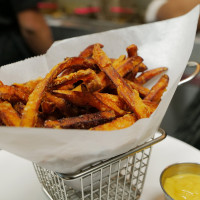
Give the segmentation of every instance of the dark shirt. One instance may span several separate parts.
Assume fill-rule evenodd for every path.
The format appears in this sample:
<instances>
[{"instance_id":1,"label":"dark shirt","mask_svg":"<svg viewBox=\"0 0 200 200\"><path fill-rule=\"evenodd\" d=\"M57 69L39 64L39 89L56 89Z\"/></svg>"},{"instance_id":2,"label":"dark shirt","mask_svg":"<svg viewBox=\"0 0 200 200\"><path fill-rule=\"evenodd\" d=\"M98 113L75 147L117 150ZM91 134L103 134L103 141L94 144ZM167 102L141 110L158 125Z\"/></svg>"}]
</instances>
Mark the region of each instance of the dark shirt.
<instances>
[{"instance_id":1,"label":"dark shirt","mask_svg":"<svg viewBox=\"0 0 200 200\"><path fill-rule=\"evenodd\" d=\"M22 36L21 36L17 20L17 14L22 11L24 11L28 9L37 8L37 6L38 0L0 0L0 66L14 62L33 56L33 54L26 44Z\"/></svg>"}]
</instances>

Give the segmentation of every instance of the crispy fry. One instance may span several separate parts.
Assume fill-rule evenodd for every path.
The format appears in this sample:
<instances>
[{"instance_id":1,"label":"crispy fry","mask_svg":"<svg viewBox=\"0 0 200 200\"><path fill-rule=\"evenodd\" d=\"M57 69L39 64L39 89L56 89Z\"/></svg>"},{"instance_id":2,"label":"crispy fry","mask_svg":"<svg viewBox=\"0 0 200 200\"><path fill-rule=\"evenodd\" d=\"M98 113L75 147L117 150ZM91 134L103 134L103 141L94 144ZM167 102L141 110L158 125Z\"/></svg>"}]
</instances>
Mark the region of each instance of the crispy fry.
<instances>
[{"instance_id":1,"label":"crispy fry","mask_svg":"<svg viewBox=\"0 0 200 200\"><path fill-rule=\"evenodd\" d=\"M137 90L142 97L144 97L149 93L149 89L141 85L128 80L129 79L125 79L125 80L129 86L133 89Z\"/></svg>"},{"instance_id":2,"label":"crispy fry","mask_svg":"<svg viewBox=\"0 0 200 200\"><path fill-rule=\"evenodd\" d=\"M37 113L44 94L49 84L53 83L52 82L57 76L59 74L65 69L70 66L74 64L74 61L76 64L77 59L75 58L68 58L63 62L55 66L46 76L43 80L39 82L34 90L29 97L28 101L24 109L23 116L22 114L21 124L19 124L23 127L33 127L35 124L37 120Z\"/></svg>"},{"instance_id":3,"label":"crispy fry","mask_svg":"<svg viewBox=\"0 0 200 200\"><path fill-rule=\"evenodd\" d=\"M126 55L120 55L119 58L115 59L110 59L114 68L115 68L123 63L123 61L127 60L126 59Z\"/></svg>"},{"instance_id":4,"label":"crispy fry","mask_svg":"<svg viewBox=\"0 0 200 200\"><path fill-rule=\"evenodd\" d=\"M98 94L99 97L100 95L101 97L99 98L104 99L106 99L106 101L103 100L103 102L109 101L115 104L121 109L126 111L130 111L130 110L125 102L117 95L115 95L107 93L97 93L98 92L94 93L93 93L96 97L97 95L96 94Z\"/></svg>"},{"instance_id":5,"label":"crispy fry","mask_svg":"<svg viewBox=\"0 0 200 200\"><path fill-rule=\"evenodd\" d=\"M149 93L144 99L145 100L153 101L154 102L158 103L161 99L161 97L166 90L166 88L168 85L169 79L168 75L164 74L158 81L151 89Z\"/></svg>"},{"instance_id":6,"label":"crispy fry","mask_svg":"<svg viewBox=\"0 0 200 200\"><path fill-rule=\"evenodd\" d=\"M47 110L43 112L47 113L51 113L55 111L55 109L57 109L66 116L70 115L69 114L70 109L69 105L70 106L65 100L65 99L58 97L48 92L47 93L46 91L45 96L41 105L42 105L42 111L43 109ZM51 112L48 112L48 106L50 107L49 110Z\"/></svg>"},{"instance_id":7,"label":"crispy fry","mask_svg":"<svg viewBox=\"0 0 200 200\"><path fill-rule=\"evenodd\" d=\"M124 115L126 112L123 110L122 110L124 106L124 104L122 104L122 100L121 102L118 97L115 95L108 94L104 93L100 93L96 92L92 94L94 96L100 101L104 104L108 106L111 109L109 110L114 110L117 115ZM121 108L119 107L120 105L121 107Z\"/></svg>"},{"instance_id":8,"label":"crispy fry","mask_svg":"<svg viewBox=\"0 0 200 200\"><path fill-rule=\"evenodd\" d=\"M119 65L115 66L113 66L116 70L122 77L126 75L129 72L133 70L136 66L140 64L143 60L141 57L137 56L136 57L132 57L127 59Z\"/></svg>"},{"instance_id":9,"label":"crispy fry","mask_svg":"<svg viewBox=\"0 0 200 200\"><path fill-rule=\"evenodd\" d=\"M41 77L38 78L34 80L31 80L27 82L22 84L16 83L15 83L11 85L17 88L19 88L23 91L29 94L32 93L32 92L36 86L42 79Z\"/></svg>"},{"instance_id":10,"label":"crispy fry","mask_svg":"<svg viewBox=\"0 0 200 200\"><path fill-rule=\"evenodd\" d=\"M23 110L25 106L22 102L16 102L18 103L14 104L13 108L16 110L20 117L22 116Z\"/></svg>"},{"instance_id":11,"label":"crispy fry","mask_svg":"<svg viewBox=\"0 0 200 200\"><path fill-rule=\"evenodd\" d=\"M20 101L24 103L26 103L28 99L28 94L24 92L24 91L19 88L15 88L14 86L1 85L3 86L0 86L0 99L6 100L11 102L15 102Z\"/></svg>"},{"instance_id":12,"label":"crispy fry","mask_svg":"<svg viewBox=\"0 0 200 200\"><path fill-rule=\"evenodd\" d=\"M137 53L138 49L136 45L134 44L132 44L126 48L127 54L128 52L128 57L134 57L138 55Z\"/></svg>"},{"instance_id":13,"label":"crispy fry","mask_svg":"<svg viewBox=\"0 0 200 200\"><path fill-rule=\"evenodd\" d=\"M131 90L131 89L121 76L118 74L116 70L112 67L110 59L107 56L103 51L98 45L95 45L93 55L94 61L95 59L97 63L101 70L105 72L107 75L113 82L116 85L119 96L127 103L131 110L135 113L138 118L138 119L143 118L149 117L151 115L150 114L147 107L142 101L142 100L139 96L138 92L135 90Z\"/></svg>"},{"instance_id":14,"label":"crispy fry","mask_svg":"<svg viewBox=\"0 0 200 200\"><path fill-rule=\"evenodd\" d=\"M96 108L101 111L107 111L114 110L116 114L121 115L125 113L125 111L119 108L117 104L113 101L110 101L111 97L109 99L104 97L106 96L98 93L92 93L88 92L82 93L84 92L70 91L54 90L53 92L60 94L69 101L78 106L85 106L89 105ZM114 100L114 97L113 98Z\"/></svg>"},{"instance_id":15,"label":"crispy fry","mask_svg":"<svg viewBox=\"0 0 200 200\"><path fill-rule=\"evenodd\" d=\"M92 70L91 69L88 69L84 70L80 70L74 73L69 73L71 74L60 77L56 78L53 82L53 86L64 84L72 84L80 80L92 80L95 76L95 78L97 77L96 73Z\"/></svg>"},{"instance_id":16,"label":"crispy fry","mask_svg":"<svg viewBox=\"0 0 200 200\"><path fill-rule=\"evenodd\" d=\"M97 126L90 129L91 130L108 131L122 129L126 128L134 124L137 120L136 116L133 114L127 114L114 120L110 122L100 125Z\"/></svg>"},{"instance_id":17,"label":"crispy fry","mask_svg":"<svg viewBox=\"0 0 200 200\"><path fill-rule=\"evenodd\" d=\"M145 84L146 82L154 77L159 74L160 74L165 71L169 69L166 67L160 67L158 68L149 70L142 73L141 75L134 79L134 82L141 84Z\"/></svg>"},{"instance_id":18,"label":"crispy fry","mask_svg":"<svg viewBox=\"0 0 200 200\"><path fill-rule=\"evenodd\" d=\"M48 128L72 128L87 129L109 121L115 118L116 117L113 111L104 111L106 112L101 112L89 114L82 115L77 117L66 118L58 120L53 121L47 120L49 121L45 121L45 127Z\"/></svg>"},{"instance_id":19,"label":"crispy fry","mask_svg":"<svg viewBox=\"0 0 200 200\"><path fill-rule=\"evenodd\" d=\"M50 114L54 112L56 108L54 103L52 102L47 101L43 101L41 104L42 112L45 114Z\"/></svg>"},{"instance_id":20,"label":"crispy fry","mask_svg":"<svg viewBox=\"0 0 200 200\"><path fill-rule=\"evenodd\" d=\"M90 58L74 57L75 60L73 65L70 66L63 71L61 75L60 73L60 76L70 75L68 74L76 72L80 70L84 70L89 68L95 71L95 72L98 71L98 67L97 67L95 62L94 59Z\"/></svg>"},{"instance_id":21,"label":"crispy fry","mask_svg":"<svg viewBox=\"0 0 200 200\"><path fill-rule=\"evenodd\" d=\"M149 110L151 114L155 111L159 104L157 102L153 102L148 100L143 100L143 103L149 107Z\"/></svg>"},{"instance_id":22,"label":"crispy fry","mask_svg":"<svg viewBox=\"0 0 200 200\"><path fill-rule=\"evenodd\" d=\"M99 78L95 72L91 69L88 69L84 70L80 70L74 73L71 73L71 74L56 78L53 82L53 86L56 86L66 84L72 84L76 82L81 80L85 82L88 86L88 90L92 92L93 91L95 91L101 88L101 83Z\"/></svg>"},{"instance_id":23,"label":"crispy fry","mask_svg":"<svg viewBox=\"0 0 200 200\"><path fill-rule=\"evenodd\" d=\"M138 72L143 72L148 69L146 65L143 63L141 63L138 65L139 69L138 67Z\"/></svg>"},{"instance_id":24,"label":"crispy fry","mask_svg":"<svg viewBox=\"0 0 200 200\"><path fill-rule=\"evenodd\" d=\"M0 86L3 86L4 85L2 81L0 81Z\"/></svg>"},{"instance_id":25,"label":"crispy fry","mask_svg":"<svg viewBox=\"0 0 200 200\"><path fill-rule=\"evenodd\" d=\"M96 44L92 44L93 45L90 45L83 50L79 55L79 57L82 57L87 58L92 57L94 45ZM99 44L100 48L103 48L103 45L99 43L96 43Z\"/></svg>"},{"instance_id":26,"label":"crispy fry","mask_svg":"<svg viewBox=\"0 0 200 200\"><path fill-rule=\"evenodd\" d=\"M15 111L10 103L6 101L0 103L0 118L3 123L7 126L19 126L20 124L20 118L17 112Z\"/></svg>"}]
</instances>

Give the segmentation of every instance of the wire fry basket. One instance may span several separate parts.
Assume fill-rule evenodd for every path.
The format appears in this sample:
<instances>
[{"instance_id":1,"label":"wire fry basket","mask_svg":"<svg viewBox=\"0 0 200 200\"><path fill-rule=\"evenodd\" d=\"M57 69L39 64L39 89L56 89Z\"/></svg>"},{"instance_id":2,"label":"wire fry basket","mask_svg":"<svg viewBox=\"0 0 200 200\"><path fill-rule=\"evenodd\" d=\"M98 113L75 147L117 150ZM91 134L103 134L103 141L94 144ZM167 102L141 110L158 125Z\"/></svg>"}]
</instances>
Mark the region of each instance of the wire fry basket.
<instances>
[{"instance_id":1,"label":"wire fry basket","mask_svg":"<svg viewBox=\"0 0 200 200\"><path fill-rule=\"evenodd\" d=\"M62 174L51 171L41 167L36 164L33 164L37 175L40 182L44 191L51 200L113 200L117 199L132 200L137 200L141 195L144 183L148 165L151 153L151 149L152 145L164 139L166 136L165 132L160 128L157 133L149 140L143 144L125 153L107 160L102 161L89 166L83 169L76 173L72 174Z\"/></svg>"}]
</instances>

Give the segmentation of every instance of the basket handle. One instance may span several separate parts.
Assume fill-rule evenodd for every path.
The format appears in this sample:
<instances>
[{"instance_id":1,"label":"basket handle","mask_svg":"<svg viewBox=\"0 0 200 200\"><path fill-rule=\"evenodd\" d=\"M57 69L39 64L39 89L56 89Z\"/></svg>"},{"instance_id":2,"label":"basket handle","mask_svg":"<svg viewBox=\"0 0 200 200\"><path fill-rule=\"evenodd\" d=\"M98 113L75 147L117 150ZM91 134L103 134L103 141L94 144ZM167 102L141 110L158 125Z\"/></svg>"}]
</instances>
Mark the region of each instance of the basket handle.
<instances>
[{"instance_id":1,"label":"basket handle","mask_svg":"<svg viewBox=\"0 0 200 200\"><path fill-rule=\"evenodd\" d=\"M179 86L190 81L191 80L195 77L196 77L200 70L200 64L196 62L192 61L189 61L187 65L187 67L191 67L196 66L195 71L190 75L186 78L182 80L178 83L178 87Z\"/></svg>"}]
</instances>

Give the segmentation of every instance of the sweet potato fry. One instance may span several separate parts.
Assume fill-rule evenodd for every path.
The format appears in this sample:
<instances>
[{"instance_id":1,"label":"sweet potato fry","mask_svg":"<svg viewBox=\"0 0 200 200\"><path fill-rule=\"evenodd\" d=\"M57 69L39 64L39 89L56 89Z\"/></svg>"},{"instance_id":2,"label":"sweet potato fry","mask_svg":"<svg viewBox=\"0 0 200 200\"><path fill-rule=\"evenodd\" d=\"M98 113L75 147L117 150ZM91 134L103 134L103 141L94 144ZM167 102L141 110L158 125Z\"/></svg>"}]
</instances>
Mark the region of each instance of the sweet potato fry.
<instances>
[{"instance_id":1,"label":"sweet potato fry","mask_svg":"<svg viewBox=\"0 0 200 200\"><path fill-rule=\"evenodd\" d=\"M125 78L132 81L134 80L138 72L144 72L147 68L147 66L143 63L142 62L140 63L136 66L128 73L126 74Z\"/></svg>"},{"instance_id":2,"label":"sweet potato fry","mask_svg":"<svg viewBox=\"0 0 200 200\"><path fill-rule=\"evenodd\" d=\"M102 49L97 45L94 46L93 57L94 59L97 63L101 70L105 72L107 75L113 82L116 86L117 87L117 91L120 97L127 103L130 108L136 115L138 119L143 118L149 117L149 112L147 106L143 103L141 98L139 97L139 93L135 90L131 90L131 89L128 85L115 69L112 67L111 62L110 60Z\"/></svg>"},{"instance_id":3,"label":"sweet potato fry","mask_svg":"<svg viewBox=\"0 0 200 200\"><path fill-rule=\"evenodd\" d=\"M169 69L166 67L160 67L158 68L149 70L142 73L141 75L134 79L134 82L141 84L144 84L151 79L157 75L160 74L165 71Z\"/></svg>"},{"instance_id":4,"label":"sweet potato fry","mask_svg":"<svg viewBox=\"0 0 200 200\"><path fill-rule=\"evenodd\" d=\"M74 73L69 73L71 74L60 77L56 78L53 82L53 86L64 84L72 84L80 80L89 80L87 79L92 80L95 76L95 79L97 75L96 74L93 70L89 69L85 69L87 70L80 70Z\"/></svg>"},{"instance_id":5,"label":"sweet potato fry","mask_svg":"<svg viewBox=\"0 0 200 200\"><path fill-rule=\"evenodd\" d=\"M47 113L51 113L55 111L55 109L57 109L66 116L68 116L70 109L68 102L66 102L64 98L61 98L54 95L48 92L46 92L42 103L41 105L42 107L42 111L43 109L47 110L43 112ZM47 111L49 110L50 112ZM49 107L51 108L48 108Z\"/></svg>"},{"instance_id":6,"label":"sweet potato fry","mask_svg":"<svg viewBox=\"0 0 200 200\"><path fill-rule=\"evenodd\" d=\"M135 67L142 62L142 58L140 57L130 58L126 60L124 60L123 56L113 62L114 68L116 68L117 72L122 76L123 76L130 71ZM112 83L110 80L102 70L101 72L97 74L98 78L93 79L93 81L88 83L88 85L86 82L86 86L88 90L88 91L92 92L97 91L99 91L112 84ZM82 91L80 89L80 87L78 91ZM92 84L93 82L93 86Z\"/></svg>"},{"instance_id":7,"label":"sweet potato fry","mask_svg":"<svg viewBox=\"0 0 200 200\"><path fill-rule=\"evenodd\" d=\"M94 45L96 44L92 44L93 45L90 45L83 50L79 55L79 57L87 58L92 57ZM100 48L103 48L104 46L102 44L98 43L97 44L99 44Z\"/></svg>"},{"instance_id":8,"label":"sweet potato fry","mask_svg":"<svg viewBox=\"0 0 200 200\"><path fill-rule=\"evenodd\" d=\"M70 66L77 62L77 59L75 58L67 58L65 61L59 64L52 68L52 69L46 76L43 80L39 82L34 90L29 97L28 101L24 109L24 110L21 121L20 126L25 127L34 127L37 120L38 110L44 94L49 84L53 83L52 82L57 76L59 74L65 69Z\"/></svg>"},{"instance_id":9,"label":"sweet potato fry","mask_svg":"<svg viewBox=\"0 0 200 200\"><path fill-rule=\"evenodd\" d=\"M101 112L89 114L82 115L77 117L65 118L59 120L51 121L49 120L44 122L46 123L44 124L46 128L74 128L83 129L87 129L109 121L114 119L116 117L113 111L104 111L106 112Z\"/></svg>"},{"instance_id":10,"label":"sweet potato fry","mask_svg":"<svg viewBox=\"0 0 200 200\"><path fill-rule=\"evenodd\" d=\"M147 88L141 85L128 80L129 79L125 79L125 80L129 86L133 89L137 90L142 97L144 97L148 94L150 90Z\"/></svg>"},{"instance_id":11,"label":"sweet potato fry","mask_svg":"<svg viewBox=\"0 0 200 200\"><path fill-rule=\"evenodd\" d=\"M100 125L97 126L95 127L89 129L91 130L108 131L122 129L126 128L134 124L137 120L136 116L133 114L127 114L123 116L115 119L113 121Z\"/></svg>"},{"instance_id":12,"label":"sweet potato fry","mask_svg":"<svg viewBox=\"0 0 200 200\"><path fill-rule=\"evenodd\" d=\"M125 107L124 105L116 95L107 94L105 93L100 93L96 92L92 94L94 97L110 108L110 110L114 110L117 115L124 115L126 112L123 110L121 110ZM121 107L121 108L119 107L120 105Z\"/></svg>"},{"instance_id":13,"label":"sweet potato fry","mask_svg":"<svg viewBox=\"0 0 200 200\"><path fill-rule=\"evenodd\" d=\"M166 90L166 88L168 85L169 79L168 75L164 74L158 81L151 89L149 93L144 99L145 100L153 101L154 102L158 103L161 99L161 97Z\"/></svg>"},{"instance_id":14,"label":"sweet potato fry","mask_svg":"<svg viewBox=\"0 0 200 200\"><path fill-rule=\"evenodd\" d=\"M138 66L138 72L143 72L148 69L146 65L142 62L142 64L141 62Z\"/></svg>"},{"instance_id":15,"label":"sweet potato fry","mask_svg":"<svg viewBox=\"0 0 200 200\"><path fill-rule=\"evenodd\" d=\"M112 64L114 68L115 68L123 63L123 61L127 60L126 59L126 55L120 55L119 58L115 59L111 59Z\"/></svg>"},{"instance_id":16,"label":"sweet potato fry","mask_svg":"<svg viewBox=\"0 0 200 200\"><path fill-rule=\"evenodd\" d=\"M151 114L155 111L159 104L157 102L153 102L148 100L143 100L143 102L145 105L149 107L150 114Z\"/></svg>"},{"instance_id":17,"label":"sweet potato fry","mask_svg":"<svg viewBox=\"0 0 200 200\"><path fill-rule=\"evenodd\" d=\"M71 73L71 74L56 78L53 82L53 86L55 86L67 84L72 84L77 82L81 80L85 82L88 86L88 90L92 92L93 91L95 91L101 88L101 83L99 78L95 72L91 69L88 69L84 70L80 70L74 73Z\"/></svg>"},{"instance_id":18,"label":"sweet potato fry","mask_svg":"<svg viewBox=\"0 0 200 200\"><path fill-rule=\"evenodd\" d=\"M42 112L45 114L50 114L54 112L56 108L54 103L53 103L49 101L43 101L41 104Z\"/></svg>"},{"instance_id":19,"label":"sweet potato fry","mask_svg":"<svg viewBox=\"0 0 200 200\"><path fill-rule=\"evenodd\" d=\"M6 100L11 102L15 102L20 101L24 103L26 103L28 99L28 97L29 95L19 88L15 88L14 86L1 85L3 86L0 86L0 99Z\"/></svg>"},{"instance_id":20,"label":"sweet potato fry","mask_svg":"<svg viewBox=\"0 0 200 200\"><path fill-rule=\"evenodd\" d=\"M121 63L121 64L114 67L115 66L113 66L116 70L122 77L126 75L128 72L132 71L135 67L141 63L142 63L143 59L141 57L137 56L136 57L132 57L127 59Z\"/></svg>"},{"instance_id":21,"label":"sweet potato fry","mask_svg":"<svg viewBox=\"0 0 200 200\"><path fill-rule=\"evenodd\" d=\"M98 109L98 110L103 111L107 111L114 110L116 114L121 115L125 113L125 111L119 108L117 104L113 101L108 101L111 99L105 98L105 94L104 96L98 93L83 92L71 91L54 90L55 93L60 94L69 101L78 106L88 106L88 105Z\"/></svg>"},{"instance_id":22,"label":"sweet potato fry","mask_svg":"<svg viewBox=\"0 0 200 200\"><path fill-rule=\"evenodd\" d=\"M0 81L0 86L3 86L4 85L2 81Z\"/></svg>"},{"instance_id":23,"label":"sweet potato fry","mask_svg":"<svg viewBox=\"0 0 200 200\"><path fill-rule=\"evenodd\" d=\"M12 86L13 86L20 89L25 92L29 94L33 91L36 86L42 79L41 77L38 78L34 80L31 80L27 82L22 84L16 83L12 84Z\"/></svg>"},{"instance_id":24,"label":"sweet potato fry","mask_svg":"<svg viewBox=\"0 0 200 200\"><path fill-rule=\"evenodd\" d=\"M73 73L79 70L84 70L89 68L95 71L95 72L98 71L98 67L97 67L95 62L94 59L90 58L76 57L74 57L75 61L74 60L74 64L73 64L64 70L60 76L70 75L68 74Z\"/></svg>"},{"instance_id":25,"label":"sweet potato fry","mask_svg":"<svg viewBox=\"0 0 200 200\"><path fill-rule=\"evenodd\" d=\"M105 99L105 101L103 100L104 103L106 103L106 101L109 101L115 104L121 109L126 111L130 111L130 110L125 102L117 95L106 93L102 93L94 92L96 93L92 93L97 97L97 96L101 98L99 99Z\"/></svg>"},{"instance_id":26,"label":"sweet potato fry","mask_svg":"<svg viewBox=\"0 0 200 200\"><path fill-rule=\"evenodd\" d=\"M19 126L20 124L20 118L18 114L14 109L10 103L6 101L0 103L0 118L3 123L7 126Z\"/></svg>"},{"instance_id":27,"label":"sweet potato fry","mask_svg":"<svg viewBox=\"0 0 200 200\"><path fill-rule=\"evenodd\" d=\"M16 110L20 117L22 116L23 110L25 106L22 102L17 102L17 103L13 105L13 108Z\"/></svg>"},{"instance_id":28,"label":"sweet potato fry","mask_svg":"<svg viewBox=\"0 0 200 200\"><path fill-rule=\"evenodd\" d=\"M131 44L131 45L126 48L126 50L129 58L130 57L134 57L138 55L137 53L138 49L136 45L135 44Z\"/></svg>"}]
</instances>

